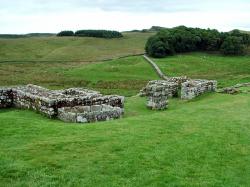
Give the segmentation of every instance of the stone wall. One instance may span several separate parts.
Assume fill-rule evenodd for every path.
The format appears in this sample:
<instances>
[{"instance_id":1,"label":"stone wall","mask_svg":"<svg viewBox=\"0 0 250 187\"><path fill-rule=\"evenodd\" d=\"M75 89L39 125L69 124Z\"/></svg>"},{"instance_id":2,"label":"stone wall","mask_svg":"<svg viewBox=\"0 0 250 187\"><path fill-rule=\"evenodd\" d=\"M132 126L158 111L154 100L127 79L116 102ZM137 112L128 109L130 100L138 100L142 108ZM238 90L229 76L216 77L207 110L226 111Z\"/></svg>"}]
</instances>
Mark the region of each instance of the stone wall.
<instances>
[{"instance_id":1,"label":"stone wall","mask_svg":"<svg viewBox=\"0 0 250 187\"><path fill-rule=\"evenodd\" d=\"M124 105L124 97L115 95L103 95L98 92L90 90L79 88L72 88L64 90L49 90L45 88L39 86L33 85L28 85L24 86L20 86L11 88L0 89L0 108L11 106L19 108L31 109L46 115L50 118L58 117L58 111L60 108L69 107L69 108L79 106L97 106L97 105L101 106L105 104L105 106L110 106L110 107L123 109ZM103 113L103 111L100 112Z\"/></svg>"},{"instance_id":2,"label":"stone wall","mask_svg":"<svg viewBox=\"0 0 250 187\"><path fill-rule=\"evenodd\" d=\"M158 84L153 84L149 86L148 85L146 91L148 99L147 103L147 107L150 109L155 110L163 110L167 108L168 106L168 104L167 97L170 93L168 89L166 89L166 85Z\"/></svg>"},{"instance_id":3,"label":"stone wall","mask_svg":"<svg viewBox=\"0 0 250 187\"><path fill-rule=\"evenodd\" d=\"M170 82L165 80L152 80L154 81L149 81L145 88L144 88L140 91L139 95L143 97L144 96L151 96L154 92L153 88L154 90L157 87L162 87L162 91L163 91L165 96L165 94L169 97L177 97L178 95L178 84L174 82Z\"/></svg>"},{"instance_id":4,"label":"stone wall","mask_svg":"<svg viewBox=\"0 0 250 187\"><path fill-rule=\"evenodd\" d=\"M118 107L113 107L109 105L94 105L92 106L86 106L70 107L66 107L58 109L58 118L63 121L66 122L82 123L86 123L100 121L105 121L120 118L123 114L124 110L122 108Z\"/></svg>"},{"instance_id":5,"label":"stone wall","mask_svg":"<svg viewBox=\"0 0 250 187\"><path fill-rule=\"evenodd\" d=\"M13 102L13 98L12 89L8 88L0 88L0 108L7 108L12 106Z\"/></svg>"},{"instance_id":6,"label":"stone wall","mask_svg":"<svg viewBox=\"0 0 250 187\"><path fill-rule=\"evenodd\" d=\"M181 98L184 99L189 100L194 98L206 92L211 92L216 91L217 87L217 81L213 80L192 80L182 83L181 90Z\"/></svg>"},{"instance_id":7,"label":"stone wall","mask_svg":"<svg viewBox=\"0 0 250 187\"><path fill-rule=\"evenodd\" d=\"M25 86L15 87L11 90L13 90L13 103L14 107L24 109L31 109L39 112L42 113L51 118L56 116L56 110L55 108L56 104L56 100L51 98L49 94L50 90L34 85L29 85Z\"/></svg>"}]
</instances>

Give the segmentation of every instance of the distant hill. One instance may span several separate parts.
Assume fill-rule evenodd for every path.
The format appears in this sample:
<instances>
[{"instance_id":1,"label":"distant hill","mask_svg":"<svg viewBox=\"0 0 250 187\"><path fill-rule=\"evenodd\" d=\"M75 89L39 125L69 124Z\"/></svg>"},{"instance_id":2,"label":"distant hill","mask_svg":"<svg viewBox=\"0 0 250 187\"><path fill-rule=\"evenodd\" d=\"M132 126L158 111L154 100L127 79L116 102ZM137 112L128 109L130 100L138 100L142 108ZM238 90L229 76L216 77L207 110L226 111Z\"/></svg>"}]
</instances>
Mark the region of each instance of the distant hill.
<instances>
[{"instance_id":1,"label":"distant hill","mask_svg":"<svg viewBox=\"0 0 250 187\"><path fill-rule=\"evenodd\" d=\"M54 36L57 34L51 33L29 33L27 34L0 34L0 38L6 38L11 39L20 38L35 37L45 37Z\"/></svg>"}]
</instances>

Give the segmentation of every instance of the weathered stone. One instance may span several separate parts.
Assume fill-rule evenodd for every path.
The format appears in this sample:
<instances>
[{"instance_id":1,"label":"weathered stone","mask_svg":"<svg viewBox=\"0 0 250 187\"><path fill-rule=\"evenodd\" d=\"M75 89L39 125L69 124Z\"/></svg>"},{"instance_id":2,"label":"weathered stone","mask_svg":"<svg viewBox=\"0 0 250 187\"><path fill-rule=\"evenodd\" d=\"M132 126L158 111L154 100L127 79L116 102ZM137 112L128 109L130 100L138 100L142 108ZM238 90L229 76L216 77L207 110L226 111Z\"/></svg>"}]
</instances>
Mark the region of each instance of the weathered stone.
<instances>
[{"instance_id":1,"label":"weathered stone","mask_svg":"<svg viewBox=\"0 0 250 187\"><path fill-rule=\"evenodd\" d=\"M149 81L145 88L144 88L140 91L139 95L143 97L144 96L150 96L155 93L159 94L170 97L177 97L178 95L178 84L173 82L171 82L164 80L152 80L154 81ZM161 94L160 92L161 90Z\"/></svg>"},{"instance_id":2,"label":"weathered stone","mask_svg":"<svg viewBox=\"0 0 250 187\"><path fill-rule=\"evenodd\" d=\"M0 88L0 108L7 108L12 106L13 104L13 98L12 89L10 88Z\"/></svg>"},{"instance_id":3,"label":"weathered stone","mask_svg":"<svg viewBox=\"0 0 250 187\"><path fill-rule=\"evenodd\" d=\"M181 86L181 84L185 82L192 80L186 76L181 76L179 77L170 77L166 80L169 82L170 82L177 84L180 88Z\"/></svg>"},{"instance_id":4,"label":"weathered stone","mask_svg":"<svg viewBox=\"0 0 250 187\"><path fill-rule=\"evenodd\" d=\"M197 79L199 80L193 80L182 83L181 90L181 98L184 99L189 100L194 98L206 92L211 92L216 91L217 87L217 81L213 80L201 80Z\"/></svg>"},{"instance_id":5,"label":"weathered stone","mask_svg":"<svg viewBox=\"0 0 250 187\"><path fill-rule=\"evenodd\" d=\"M86 123L100 121L104 121L112 119L116 119L120 118L123 114L123 109L119 107L114 107L107 105L95 105L93 108L92 106L90 111L84 111L84 109L86 109L83 105L83 107L78 106L77 108L75 107L67 107L61 108L58 110L59 116L58 114L58 118L62 120L62 121L69 122ZM73 113L74 115L71 114Z\"/></svg>"}]
</instances>

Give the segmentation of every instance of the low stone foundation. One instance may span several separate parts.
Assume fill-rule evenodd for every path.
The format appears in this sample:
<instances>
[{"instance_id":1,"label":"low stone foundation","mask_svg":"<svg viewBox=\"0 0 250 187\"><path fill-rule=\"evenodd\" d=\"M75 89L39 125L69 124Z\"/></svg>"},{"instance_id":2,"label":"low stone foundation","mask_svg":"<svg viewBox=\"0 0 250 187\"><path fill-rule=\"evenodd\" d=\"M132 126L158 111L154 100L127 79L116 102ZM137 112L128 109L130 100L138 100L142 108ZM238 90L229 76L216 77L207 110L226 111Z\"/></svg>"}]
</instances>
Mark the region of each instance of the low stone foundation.
<instances>
[{"instance_id":1,"label":"low stone foundation","mask_svg":"<svg viewBox=\"0 0 250 187\"><path fill-rule=\"evenodd\" d=\"M181 90L181 99L184 99L189 100L194 98L206 92L211 92L216 91L217 87L217 81L213 80L192 80L182 83Z\"/></svg>"},{"instance_id":2,"label":"low stone foundation","mask_svg":"<svg viewBox=\"0 0 250 187\"><path fill-rule=\"evenodd\" d=\"M12 106L13 102L13 98L12 89L8 88L0 88L0 108L7 108Z\"/></svg>"},{"instance_id":3,"label":"low stone foundation","mask_svg":"<svg viewBox=\"0 0 250 187\"><path fill-rule=\"evenodd\" d=\"M58 118L63 121L66 122L82 123L86 123L100 121L105 121L120 118L123 114L124 110L122 108L118 107L114 107L107 105L94 105L92 106L86 106L70 107L66 107L58 109Z\"/></svg>"},{"instance_id":4,"label":"low stone foundation","mask_svg":"<svg viewBox=\"0 0 250 187\"><path fill-rule=\"evenodd\" d=\"M83 106L90 107L99 105L100 106L104 105L108 107L117 108L123 109L124 105L124 97L115 95L103 95L98 92L90 90L79 88L72 88L64 90L49 90L45 88L39 86L33 85L27 85L25 86L19 86L11 88L0 88L0 108L11 107L30 109L34 110L46 115L50 118L54 118L58 116L58 112L60 108L70 107L81 107ZM98 121L99 117L96 118Z\"/></svg>"}]
</instances>

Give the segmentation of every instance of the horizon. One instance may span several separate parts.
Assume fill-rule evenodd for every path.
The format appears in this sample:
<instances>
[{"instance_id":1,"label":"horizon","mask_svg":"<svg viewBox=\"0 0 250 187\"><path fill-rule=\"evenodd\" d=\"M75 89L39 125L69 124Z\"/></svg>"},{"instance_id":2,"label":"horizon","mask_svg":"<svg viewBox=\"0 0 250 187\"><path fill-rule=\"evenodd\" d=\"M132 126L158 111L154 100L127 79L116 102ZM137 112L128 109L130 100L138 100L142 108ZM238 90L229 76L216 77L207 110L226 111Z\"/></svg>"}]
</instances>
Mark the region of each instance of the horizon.
<instances>
[{"instance_id":1,"label":"horizon","mask_svg":"<svg viewBox=\"0 0 250 187\"><path fill-rule=\"evenodd\" d=\"M55 34L55 35L62 31L71 31L75 32L79 30L95 30L90 28L91 29L85 29L69 30L63 30L56 32L36 32L20 33L0 33L0 35L21 35L38 34ZM122 33L125 32L141 31L145 29L148 30L152 28L153 27L162 27L164 29L169 29L180 26L184 26L189 27L185 25L180 25L169 28L170 27L166 28L168 27L158 26L154 25L149 28L139 29L141 30L136 29L120 31L118 31ZM238 30L243 31L250 32L250 30L246 30L234 29L226 31L221 31L217 29L215 30L218 30L220 32L229 32L234 30ZM202 29L214 29L216 28L200 28ZM106 29L96 29L99 30L108 30ZM199 28L201 27L190 27L193 28ZM115 30L110 30L113 31L117 31Z\"/></svg>"},{"instance_id":2,"label":"horizon","mask_svg":"<svg viewBox=\"0 0 250 187\"><path fill-rule=\"evenodd\" d=\"M48 0L31 0L21 1L15 0L7 2L3 0L0 0L1 5L0 10L0 23L2 27L0 29L0 34L16 34L39 33L57 33L64 30L96 29L124 31L147 29L154 25L170 28L182 25L189 27L197 27L207 29L207 28L216 29L222 32L230 31L236 29L250 31L250 25L248 21L250 19L250 2L246 0L238 0L237 2L232 0L222 0L218 2L215 0L206 0L201 2L197 0L191 0L187 1L181 0L172 1L160 0L156 3L149 0L139 0L135 2L131 0L124 1L116 0L107 1L101 0L93 0L90 2L86 0L66 0L62 2L56 0L52 2Z\"/></svg>"}]
</instances>

